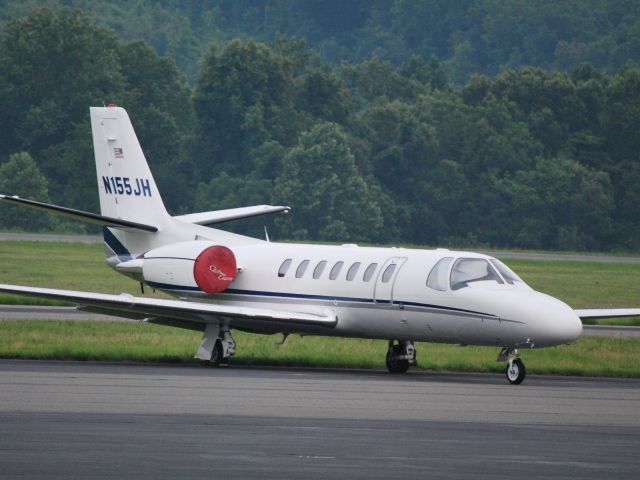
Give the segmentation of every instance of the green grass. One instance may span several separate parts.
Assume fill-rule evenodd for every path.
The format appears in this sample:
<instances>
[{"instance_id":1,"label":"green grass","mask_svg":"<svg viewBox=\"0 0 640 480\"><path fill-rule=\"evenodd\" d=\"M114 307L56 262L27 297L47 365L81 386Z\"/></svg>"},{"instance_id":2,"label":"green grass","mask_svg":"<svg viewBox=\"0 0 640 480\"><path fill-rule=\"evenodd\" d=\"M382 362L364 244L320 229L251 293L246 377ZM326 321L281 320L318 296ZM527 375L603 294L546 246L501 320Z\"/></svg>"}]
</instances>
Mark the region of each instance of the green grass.
<instances>
[{"instance_id":1,"label":"green grass","mask_svg":"<svg viewBox=\"0 0 640 480\"><path fill-rule=\"evenodd\" d=\"M0 357L153 361L191 362L199 342L199 333L138 323L112 323L19 321L15 322L0 322ZM65 243L2 241L0 245L0 283L8 283L104 292L139 294L139 285L105 267L102 246ZM576 308L603 308L640 306L640 264L522 260L506 261L533 288L559 298ZM282 348L274 345L280 337L253 335L238 332L234 335L240 348L233 362L250 364L368 367L384 367L386 341L291 336ZM589 375L640 376L640 340L584 337L574 345L523 352L529 372ZM504 366L495 362L497 348L471 347L425 344L419 346L419 364L426 368L481 371L500 371ZM0 303L51 304L55 302L0 294ZM638 318L612 322L620 324L640 324Z\"/></svg>"},{"instance_id":2,"label":"green grass","mask_svg":"<svg viewBox=\"0 0 640 480\"><path fill-rule=\"evenodd\" d=\"M514 259L505 261L516 272L533 288L560 299L574 308L611 308L640 307L640 264L634 263L600 263L596 262L519 260ZM640 317L615 319L584 321L589 324L636 325L640 326Z\"/></svg>"},{"instance_id":3,"label":"green grass","mask_svg":"<svg viewBox=\"0 0 640 480\"><path fill-rule=\"evenodd\" d=\"M173 362L192 362L199 343L199 333L140 323L98 323L67 321L0 321L0 358L17 358ZM231 363L249 365L315 366L363 368L383 368L387 345L385 341L371 340L290 336L283 346L275 345L282 337L258 335L236 332L234 336L239 348ZM603 376L640 377L640 339L623 339L596 337L584 337L573 345L544 349L522 351L529 372L540 374L544 373ZM419 343L417 349L419 367L438 370L502 372L506 364L496 362L497 349L492 347L460 347L445 345Z\"/></svg>"},{"instance_id":4,"label":"green grass","mask_svg":"<svg viewBox=\"0 0 640 480\"><path fill-rule=\"evenodd\" d=\"M117 294L121 293L140 294L139 284L115 272L106 266L104 249L101 245L59 242L15 241L0 241L0 283L101 292ZM47 305L63 305L63 303L51 300L0 294L0 304ZM165 296L159 293L155 296Z\"/></svg>"},{"instance_id":5,"label":"green grass","mask_svg":"<svg viewBox=\"0 0 640 480\"><path fill-rule=\"evenodd\" d=\"M519 260L512 259L505 262L515 271L533 288L563 300L575 308L607 308L640 306L640 264L622 263L600 263L596 262Z\"/></svg>"},{"instance_id":6,"label":"green grass","mask_svg":"<svg viewBox=\"0 0 640 480\"><path fill-rule=\"evenodd\" d=\"M59 242L2 241L0 245L0 283L5 283L117 293L125 292L139 295L139 284L116 273L105 265L102 246ZM640 264L632 264L562 261L554 260L548 261L511 259L505 262L512 268L533 288L559 298L576 308L608 308L640 305ZM10 303L8 294L0 297L0 303ZM38 299L22 298L26 304L32 304Z\"/></svg>"},{"instance_id":7,"label":"green grass","mask_svg":"<svg viewBox=\"0 0 640 480\"><path fill-rule=\"evenodd\" d=\"M4 241L0 243L0 283L5 283L115 293L127 292L136 295L141 292L137 283L118 274L104 264L103 246L71 243ZM640 264L603 263L593 262L521 260L514 259L505 261L533 288L561 299L575 308L607 308L640 306ZM0 294L0 304L58 305L62 303L49 300ZM640 318L608 321L600 320L591 323L604 323L640 325Z\"/></svg>"}]
</instances>

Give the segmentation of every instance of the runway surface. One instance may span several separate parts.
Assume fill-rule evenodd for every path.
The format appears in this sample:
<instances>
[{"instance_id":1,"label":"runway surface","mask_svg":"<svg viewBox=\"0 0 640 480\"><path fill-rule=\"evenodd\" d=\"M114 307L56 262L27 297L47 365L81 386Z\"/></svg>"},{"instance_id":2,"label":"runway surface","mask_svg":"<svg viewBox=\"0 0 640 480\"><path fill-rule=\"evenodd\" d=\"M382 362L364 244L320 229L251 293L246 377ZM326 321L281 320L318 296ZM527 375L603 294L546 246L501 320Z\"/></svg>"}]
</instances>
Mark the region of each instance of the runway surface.
<instances>
[{"instance_id":1,"label":"runway surface","mask_svg":"<svg viewBox=\"0 0 640 480\"><path fill-rule=\"evenodd\" d=\"M279 368L203 368L191 365L123 364L2 360L0 368L0 478L10 478L294 478L568 478L636 478L640 469L640 380L595 379L530 375L520 387L509 386L501 375L412 372L400 377L377 371Z\"/></svg>"}]
</instances>

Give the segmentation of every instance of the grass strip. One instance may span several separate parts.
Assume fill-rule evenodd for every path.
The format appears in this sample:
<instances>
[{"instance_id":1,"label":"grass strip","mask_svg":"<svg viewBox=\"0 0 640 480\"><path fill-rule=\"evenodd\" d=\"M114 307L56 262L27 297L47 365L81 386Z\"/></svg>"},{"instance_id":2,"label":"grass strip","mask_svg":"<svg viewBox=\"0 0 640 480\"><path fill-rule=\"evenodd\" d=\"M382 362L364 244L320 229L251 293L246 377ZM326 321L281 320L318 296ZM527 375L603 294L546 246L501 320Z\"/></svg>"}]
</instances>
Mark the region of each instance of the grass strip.
<instances>
[{"instance_id":1,"label":"grass strip","mask_svg":"<svg viewBox=\"0 0 640 480\"><path fill-rule=\"evenodd\" d=\"M140 286L137 282L126 278L106 266L103 245L61 242L16 241L0 241L0 283L96 292L116 294L125 293L141 295ZM65 305L65 303L53 300L0 294L0 304L40 305L47 306ZM145 296L171 298L160 292L154 292L148 287L145 291Z\"/></svg>"},{"instance_id":2,"label":"grass strip","mask_svg":"<svg viewBox=\"0 0 640 480\"><path fill-rule=\"evenodd\" d=\"M24 241L1 241L0 246L0 283L4 283L111 293L128 293L140 296L140 286L135 281L127 279L106 267L102 245L76 243ZM559 298L575 308L615 308L640 306L640 264L605 263L549 260L530 260L512 259L505 262L512 268L533 288ZM0 304L61 305L62 303L49 300L0 294ZM597 320L588 322L595 324L640 325L640 317L631 319ZM154 293L147 288L144 295L169 298L160 292Z\"/></svg>"},{"instance_id":3,"label":"grass strip","mask_svg":"<svg viewBox=\"0 0 640 480\"><path fill-rule=\"evenodd\" d=\"M51 359L161 362L194 362L193 355L199 344L200 336L197 332L139 323L126 323L59 321L35 321L0 321L0 358ZM366 368L383 368L387 345L385 341L375 340L290 336L283 346L275 345L282 337L233 332L238 346L238 352L231 363L248 365L312 366ZM597 337L583 337L573 345L521 351L529 373L595 376L640 377L640 339L628 339ZM437 370L502 372L506 364L496 362L498 347L460 347L449 345L418 343L418 367Z\"/></svg>"}]
</instances>

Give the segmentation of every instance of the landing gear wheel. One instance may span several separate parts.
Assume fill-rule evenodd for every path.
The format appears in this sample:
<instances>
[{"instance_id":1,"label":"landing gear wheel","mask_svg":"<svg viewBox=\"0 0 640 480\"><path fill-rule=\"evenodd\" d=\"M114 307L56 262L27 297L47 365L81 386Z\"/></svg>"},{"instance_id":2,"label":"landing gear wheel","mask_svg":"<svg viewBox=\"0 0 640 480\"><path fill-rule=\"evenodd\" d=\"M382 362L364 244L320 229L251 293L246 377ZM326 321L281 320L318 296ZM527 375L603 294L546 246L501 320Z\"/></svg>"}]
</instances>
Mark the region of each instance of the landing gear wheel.
<instances>
[{"instance_id":1,"label":"landing gear wheel","mask_svg":"<svg viewBox=\"0 0 640 480\"><path fill-rule=\"evenodd\" d=\"M220 366L220 365L223 360L223 350L222 341L219 339L216 341L214 346L210 363L215 366Z\"/></svg>"},{"instance_id":2,"label":"landing gear wheel","mask_svg":"<svg viewBox=\"0 0 640 480\"><path fill-rule=\"evenodd\" d=\"M393 374L403 374L407 372L411 365L416 365L416 351L413 342L409 341L396 341L390 340L388 343L388 348L386 358L386 365L389 372Z\"/></svg>"},{"instance_id":3,"label":"landing gear wheel","mask_svg":"<svg viewBox=\"0 0 640 480\"><path fill-rule=\"evenodd\" d=\"M404 374L409 370L410 366L410 360L387 360L386 365L389 372L393 374Z\"/></svg>"},{"instance_id":4,"label":"landing gear wheel","mask_svg":"<svg viewBox=\"0 0 640 480\"><path fill-rule=\"evenodd\" d=\"M515 358L508 363L506 370L506 377L510 384L516 385L521 383L525 379L526 373L526 369L524 363L521 359Z\"/></svg>"}]
</instances>

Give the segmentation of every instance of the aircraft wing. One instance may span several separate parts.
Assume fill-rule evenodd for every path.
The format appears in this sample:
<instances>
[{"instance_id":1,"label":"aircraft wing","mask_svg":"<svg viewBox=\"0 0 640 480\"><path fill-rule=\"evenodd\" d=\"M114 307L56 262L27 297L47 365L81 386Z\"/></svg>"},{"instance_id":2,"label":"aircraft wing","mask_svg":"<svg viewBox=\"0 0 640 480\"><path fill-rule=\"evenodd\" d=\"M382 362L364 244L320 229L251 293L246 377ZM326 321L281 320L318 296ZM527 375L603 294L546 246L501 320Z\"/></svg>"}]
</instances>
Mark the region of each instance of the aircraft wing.
<instances>
[{"instance_id":1,"label":"aircraft wing","mask_svg":"<svg viewBox=\"0 0 640 480\"><path fill-rule=\"evenodd\" d=\"M574 310L577 315L582 319L614 318L619 317L627 317L640 316L640 308L624 308L620 309L578 309Z\"/></svg>"},{"instance_id":2,"label":"aircraft wing","mask_svg":"<svg viewBox=\"0 0 640 480\"><path fill-rule=\"evenodd\" d=\"M158 228L151 225L147 225L88 212L26 199L15 196L0 195L0 203L2 201L45 211L94 224L110 227L124 229L141 230L149 232L157 232Z\"/></svg>"},{"instance_id":3,"label":"aircraft wing","mask_svg":"<svg viewBox=\"0 0 640 480\"><path fill-rule=\"evenodd\" d=\"M136 297L129 294L121 294L117 295L78 291L0 284L0 292L61 300L78 304L80 309L94 311L115 316L143 319L148 318L158 318L173 319L190 324L204 324L221 317L230 318L233 326L233 319L257 321L267 323L272 322L295 326L321 326L329 328L335 327L337 323L337 316L329 310L323 316L311 313L222 305L206 303Z\"/></svg>"}]
</instances>

